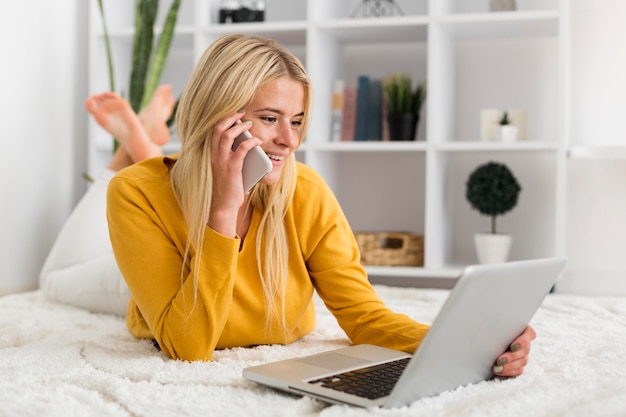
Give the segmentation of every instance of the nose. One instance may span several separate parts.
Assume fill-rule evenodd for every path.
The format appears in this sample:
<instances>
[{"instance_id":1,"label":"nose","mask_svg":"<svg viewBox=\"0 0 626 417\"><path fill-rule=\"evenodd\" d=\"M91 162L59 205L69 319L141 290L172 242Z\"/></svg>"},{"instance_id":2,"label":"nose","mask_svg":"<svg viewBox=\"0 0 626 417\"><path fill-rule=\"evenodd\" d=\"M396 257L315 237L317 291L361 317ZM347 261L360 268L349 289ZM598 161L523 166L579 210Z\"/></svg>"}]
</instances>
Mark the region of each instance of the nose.
<instances>
[{"instance_id":1,"label":"nose","mask_svg":"<svg viewBox=\"0 0 626 417\"><path fill-rule=\"evenodd\" d=\"M285 120L280 123L278 129L277 136L274 142L280 145L290 149L294 149L298 146L299 142L299 130L295 128L289 120Z\"/></svg>"}]
</instances>

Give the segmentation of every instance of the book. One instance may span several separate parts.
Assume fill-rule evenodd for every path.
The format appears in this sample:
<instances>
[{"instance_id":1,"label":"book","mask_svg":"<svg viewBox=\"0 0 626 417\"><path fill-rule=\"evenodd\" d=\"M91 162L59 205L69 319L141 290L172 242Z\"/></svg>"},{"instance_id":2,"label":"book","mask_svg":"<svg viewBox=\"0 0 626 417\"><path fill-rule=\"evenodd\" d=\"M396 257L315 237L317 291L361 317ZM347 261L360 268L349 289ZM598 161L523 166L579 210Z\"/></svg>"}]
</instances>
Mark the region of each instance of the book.
<instances>
[{"instance_id":1,"label":"book","mask_svg":"<svg viewBox=\"0 0 626 417\"><path fill-rule=\"evenodd\" d=\"M369 97L367 107L366 129L365 140L370 141L380 141L382 136L382 81L379 79L370 79L369 86Z\"/></svg>"},{"instance_id":2,"label":"book","mask_svg":"<svg viewBox=\"0 0 626 417\"><path fill-rule=\"evenodd\" d=\"M370 80L369 76L361 75L357 79L357 91L356 114L355 130L354 141L362 141L366 140L367 130L368 105L370 98L369 96Z\"/></svg>"},{"instance_id":3,"label":"book","mask_svg":"<svg viewBox=\"0 0 626 417\"><path fill-rule=\"evenodd\" d=\"M356 114L357 91L356 87L346 86L344 90L342 118L342 122L341 141L354 141L355 136Z\"/></svg>"},{"instance_id":4,"label":"book","mask_svg":"<svg viewBox=\"0 0 626 417\"><path fill-rule=\"evenodd\" d=\"M383 78L382 84L383 88L382 97L382 102L381 117L382 121L381 126L382 131L381 134L381 141L390 141L389 132L388 120L387 115L388 115L387 106L387 96L385 92L385 81Z\"/></svg>"},{"instance_id":5,"label":"book","mask_svg":"<svg viewBox=\"0 0 626 417\"><path fill-rule=\"evenodd\" d=\"M331 141L340 141L342 137L342 119L344 95L344 80L339 79L334 82L332 94L331 107Z\"/></svg>"}]
</instances>

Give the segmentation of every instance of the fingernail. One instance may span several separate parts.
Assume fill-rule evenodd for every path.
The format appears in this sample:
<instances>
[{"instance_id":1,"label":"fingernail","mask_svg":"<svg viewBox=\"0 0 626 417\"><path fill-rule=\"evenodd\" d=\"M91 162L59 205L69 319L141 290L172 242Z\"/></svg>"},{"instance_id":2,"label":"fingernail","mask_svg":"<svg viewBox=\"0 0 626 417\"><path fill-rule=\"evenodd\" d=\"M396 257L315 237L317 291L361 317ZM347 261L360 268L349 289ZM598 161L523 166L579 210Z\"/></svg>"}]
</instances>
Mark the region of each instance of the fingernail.
<instances>
[{"instance_id":1,"label":"fingernail","mask_svg":"<svg viewBox=\"0 0 626 417\"><path fill-rule=\"evenodd\" d=\"M497 365L499 366L494 366L493 368L493 372L496 374L498 374L502 372L503 370L503 366L501 366Z\"/></svg>"},{"instance_id":2,"label":"fingernail","mask_svg":"<svg viewBox=\"0 0 626 417\"><path fill-rule=\"evenodd\" d=\"M247 120L243 122L248 125L252 125L254 123L250 120Z\"/></svg>"},{"instance_id":3,"label":"fingernail","mask_svg":"<svg viewBox=\"0 0 626 417\"><path fill-rule=\"evenodd\" d=\"M515 352L521 348L521 345L519 343L515 343L517 344L512 345L510 349L511 352Z\"/></svg>"},{"instance_id":4,"label":"fingernail","mask_svg":"<svg viewBox=\"0 0 626 417\"><path fill-rule=\"evenodd\" d=\"M497 364L498 366L502 366L506 364L508 361L509 360L505 357L502 357L498 359Z\"/></svg>"},{"instance_id":5,"label":"fingernail","mask_svg":"<svg viewBox=\"0 0 626 417\"><path fill-rule=\"evenodd\" d=\"M240 113L244 113L245 111L245 109L243 108L240 109L236 112Z\"/></svg>"}]
</instances>

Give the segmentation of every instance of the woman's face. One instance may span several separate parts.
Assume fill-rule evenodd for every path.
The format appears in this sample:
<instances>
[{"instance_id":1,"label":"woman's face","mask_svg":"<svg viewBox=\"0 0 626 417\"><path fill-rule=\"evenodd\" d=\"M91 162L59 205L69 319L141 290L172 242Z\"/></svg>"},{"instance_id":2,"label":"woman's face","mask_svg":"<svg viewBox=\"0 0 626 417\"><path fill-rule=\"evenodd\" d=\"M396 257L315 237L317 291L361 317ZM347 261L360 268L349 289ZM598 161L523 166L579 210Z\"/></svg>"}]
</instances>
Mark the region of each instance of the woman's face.
<instances>
[{"instance_id":1,"label":"woman's face","mask_svg":"<svg viewBox=\"0 0 626 417\"><path fill-rule=\"evenodd\" d=\"M260 182L269 185L274 184L279 180L285 160L296 150L299 145L301 127L304 116L304 88L302 83L287 77L283 77L271 83L261 87L257 90L249 106L246 107L244 119L253 121L250 134L263 140L261 147L269 157L273 166L272 171L266 175Z\"/></svg>"}]
</instances>

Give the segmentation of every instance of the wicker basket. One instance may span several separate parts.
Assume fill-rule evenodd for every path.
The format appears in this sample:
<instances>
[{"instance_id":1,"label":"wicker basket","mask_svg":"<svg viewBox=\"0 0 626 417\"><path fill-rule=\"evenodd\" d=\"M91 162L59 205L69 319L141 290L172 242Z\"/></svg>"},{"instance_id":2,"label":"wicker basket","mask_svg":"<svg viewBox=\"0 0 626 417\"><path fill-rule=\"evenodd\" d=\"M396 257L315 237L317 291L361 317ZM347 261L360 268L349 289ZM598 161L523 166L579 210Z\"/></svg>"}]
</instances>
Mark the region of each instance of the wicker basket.
<instances>
[{"instance_id":1,"label":"wicker basket","mask_svg":"<svg viewBox=\"0 0 626 417\"><path fill-rule=\"evenodd\" d=\"M411 233L397 232L379 232L375 233L361 232L356 232L355 236L359 246L361 254L361 261L363 265L382 266L423 266L423 236Z\"/></svg>"}]
</instances>

